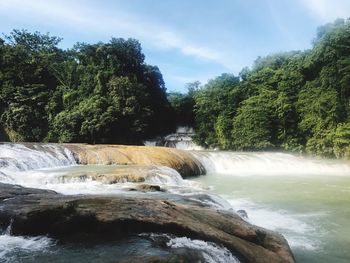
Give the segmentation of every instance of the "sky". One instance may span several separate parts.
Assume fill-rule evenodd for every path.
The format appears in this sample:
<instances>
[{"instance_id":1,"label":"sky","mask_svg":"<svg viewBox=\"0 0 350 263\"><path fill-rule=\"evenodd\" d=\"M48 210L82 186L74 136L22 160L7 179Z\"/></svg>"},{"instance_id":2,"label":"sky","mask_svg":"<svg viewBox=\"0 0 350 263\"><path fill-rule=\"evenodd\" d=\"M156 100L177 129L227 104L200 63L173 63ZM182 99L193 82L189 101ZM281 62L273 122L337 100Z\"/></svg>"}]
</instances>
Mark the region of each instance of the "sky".
<instances>
[{"instance_id":1,"label":"sky","mask_svg":"<svg viewBox=\"0 0 350 263\"><path fill-rule=\"evenodd\" d=\"M186 92L186 83L199 81L204 85L208 80L224 73L232 73L237 75L243 67L251 67L257 57L283 51L302 50L310 48L318 26L334 21L337 17L344 18L350 17L350 0L126 0L0 0L0 32L7 34L14 29L24 29L46 33L64 38L59 46L64 49L72 47L76 42L96 43L100 41L107 42L113 37L135 38L140 41L148 64L157 65L162 73L168 91Z\"/></svg>"}]
</instances>

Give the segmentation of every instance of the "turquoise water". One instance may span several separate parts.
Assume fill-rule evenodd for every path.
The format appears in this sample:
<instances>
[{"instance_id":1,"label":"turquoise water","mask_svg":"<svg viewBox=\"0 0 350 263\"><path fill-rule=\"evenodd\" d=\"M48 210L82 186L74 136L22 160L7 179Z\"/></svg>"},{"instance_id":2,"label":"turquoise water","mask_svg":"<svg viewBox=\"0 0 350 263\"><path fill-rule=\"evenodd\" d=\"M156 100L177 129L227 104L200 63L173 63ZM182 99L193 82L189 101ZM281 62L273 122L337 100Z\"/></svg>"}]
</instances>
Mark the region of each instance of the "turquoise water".
<instances>
[{"instance_id":1,"label":"turquoise water","mask_svg":"<svg viewBox=\"0 0 350 263\"><path fill-rule=\"evenodd\" d=\"M279 176L248 175L242 176L212 173L208 175L193 179L211 187L212 191L227 199L236 210L243 209L247 211L251 223L282 233L287 239L290 244L297 261L310 263L314 262L322 263L337 262L341 263L350 262L350 177L342 174L329 176L325 175L319 176L315 175Z\"/></svg>"}]
</instances>

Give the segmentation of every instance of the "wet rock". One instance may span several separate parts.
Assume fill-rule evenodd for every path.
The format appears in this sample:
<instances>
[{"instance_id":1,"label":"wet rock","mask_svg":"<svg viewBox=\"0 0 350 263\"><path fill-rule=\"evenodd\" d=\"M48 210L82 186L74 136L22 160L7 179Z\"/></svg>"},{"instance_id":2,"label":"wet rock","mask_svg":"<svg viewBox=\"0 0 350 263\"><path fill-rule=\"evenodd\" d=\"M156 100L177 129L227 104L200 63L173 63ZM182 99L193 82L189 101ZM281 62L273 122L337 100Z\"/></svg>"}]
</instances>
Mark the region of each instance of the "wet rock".
<instances>
[{"instance_id":1,"label":"wet rock","mask_svg":"<svg viewBox=\"0 0 350 263\"><path fill-rule=\"evenodd\" d=\"M240 216L244 219L248 219L248 215L246 211L244 210L238 210L236 211L239 216Z\"/></svg>"},{"instance_id":2,"label":"wet rock","mask_svg":"<svg viewBox=\"0 0 350 263\"><path fill-rule=\"evenodd\" d=\"M135 190L145 192L157 192L164 191L159 185L143 184L141 184L136 186Z\"/></svg>"},{"instance_id":3,"label":"wet rock","mask_svg":"<svg viewBox=\"0 0 350 263\"><path fill-rule=\"evenodd\" d=\"M27 188L17 185L8 184L0 183L0 209L4 201L15 198L17 198L25 196L39 196L41 195L45 196L46 195L51 196L55 196L58 194L54 191L48 190L44 190L33 188Z\"/></svg>"},{"instance_id":4,"label":"wet rock","mask_svg":"<svg viewBox=\"0 0 350 263\"><path fill-rule=\"evenodd\" d=\"M141 263L139 262L146 263L190 263L188 262L194 263L205 262L204 258L200 255L200 253L193 251L184 251L180 252L180 251L175 254L166 255L162 256L148 256L128 257L120 261L117 262L122 263Z\"/></svg>"},{"instance_id":5,"label":"wet rock","mask_svg":"<svg viewBox=\"0 0 350 263\"><path fill-rule=\"evenodd\" d=\"M89 179L107 184L112 184L129 182L138 183L144 182L148 179L153 177L157 171L160 172L158 168L154 166L138 165L118 165L120 166L115 166L113 170L105 172L86 172L80 173L82 172L68 174L61 177L62 182L80 180L85 181L83 180Z\"/></svg>"},{"instance_id":6,"label":"wet rock","mask_svg":"<svg viewBox=\"0 0 350 263\"><path fill-rule=\"evenodd\" d=\"M191 204L180 203L166 200L165 194L158 197L150 197L138 196L132 197L123 195L103 196L64 196L51 191L24 188L13 185L0 184L0 226L4 230L12 220L12 234L17 235L47 235L60 239L77 233L96 234L119 237L133 233L154 232L167 233L216 243L226 247L243 262L269 263L280 262L294 262L293 256L286 240L280 235L271 231L251 225L233 212L216 210L212 208L198 206Z\"/></svg>"}]
</instances>

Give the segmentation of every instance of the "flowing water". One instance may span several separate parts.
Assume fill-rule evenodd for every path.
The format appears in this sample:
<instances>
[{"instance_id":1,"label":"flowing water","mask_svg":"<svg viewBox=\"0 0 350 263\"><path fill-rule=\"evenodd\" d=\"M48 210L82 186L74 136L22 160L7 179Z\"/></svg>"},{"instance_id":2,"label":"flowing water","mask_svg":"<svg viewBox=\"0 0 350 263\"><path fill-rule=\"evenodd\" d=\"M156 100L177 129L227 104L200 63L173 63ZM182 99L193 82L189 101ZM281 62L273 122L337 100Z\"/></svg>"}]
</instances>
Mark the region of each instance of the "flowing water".
<instances>
[{"instance_id":1,"label":"flowing water","mask_svg":"<svg viewBox=\"0 0 350 263\"><path fill-rule=\"evenodd\" d=\"M209 174L193 179L211 187L212 191L219 194L229 202L235 210L245 210L251 223L282 233L287 239L298 262L312 263L350 262L350 164L345 162L304 158L282 153L242 153L208 152L198 152L194 154L204 163Z\"/></svg>"},{"instance_id":2,"label":"flowing water","mask_svg":"<svg viewBox=\"0 0 350 263\"><path fill-rule=\"evenodd\" d=\"M175 170L165 167L156 167L148 182L160 184L171 193L185 195L190 199L221 209L245 210L251 223L282 233L287 239L298 262L350 262L350 164L345 162L305 158L283 153L249 153L190 151L206 167L207 175L184 181ZM164 247L156 247L151 240L143 235L130 236L122 240L103 242L88 242L60 243L45 236L33 237L12 236L10 228L0 233L0 262L62 262L83 260L87 262L115 262L126 257L134 257L182 254L184 249L195 251L206 262L238 262L227 249L208 242L180 237L168 237L168 241ZM117 166L94 165L82 166L77 164L72 153L62 145L48 144L0 144L0 182L45 189L52 189L63 194L115 194L148 195L144 193L127 192L125 188L132 187L133 183L105 184L92 180L89 176L67 180L64 176L73 173L106 172L113 170ZM209 197L203 197L208 186L213 194Z\"/></svg>"}]
</instances>

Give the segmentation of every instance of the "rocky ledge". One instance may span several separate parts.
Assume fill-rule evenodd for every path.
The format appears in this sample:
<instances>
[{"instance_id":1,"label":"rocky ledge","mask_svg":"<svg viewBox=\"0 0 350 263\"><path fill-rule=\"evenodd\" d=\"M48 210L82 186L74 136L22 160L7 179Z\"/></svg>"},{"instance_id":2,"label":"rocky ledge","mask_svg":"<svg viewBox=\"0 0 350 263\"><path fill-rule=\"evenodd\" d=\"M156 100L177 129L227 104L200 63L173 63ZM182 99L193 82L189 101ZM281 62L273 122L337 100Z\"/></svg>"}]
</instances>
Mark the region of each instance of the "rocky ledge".
<instances>
[{"instance_id":1,"label":"rocky ledge","mask_svg":"<svg viewBox=\"0 0 350 263\"><path fill-rule=\"evenodd\" d=\"M171 148L159 147L137 146L111 145L99 145L77 144L64 144L64 147L68 148L73 153L80 164L115 164L151 166L164 166L172 168L179 172L183 178L198 175L205 174L205 169L201 163L188 152Z\"/></svg>"},{"instance_id":2,"label":"rocky ledge","mask_svg":"<svg viewBox=\"0 0 350 263\"><path fill-rule=\"evenodd\" d=\"M107 171L102 171L96 172L92 171L76 172L72 172L68 174L61 176L60 178L62 182L77 181L84 181L88 179L106 184L113 184L130 182L133 183L141 183L149 181L158 177L170 178L173 176L182 178L181 176L171 169L169 169L166 167L159 167L151 165L120 165L116 166L112 165Z\"/></svg>"},{"instance_id":3,"label":"rocky ledge","mask_svg":"<svg viewBox=\"0 0 350 263\"><path fill-rule=\"evenodd\" d=\"M286 240L279 234L249 224L234 212L217 210L183 200L179 202L166 198L166 194L152 196L148 195L131 197L127 195L99 196L64 196L51 191L34 189L0 183L0 228L5 229L12 221L12 234L17 235L48 235L58 239L65 238L78 233L110 235L118 237L134 233L149 232L160 232L213 242L226 246L241 262L271 263L278 262L294 262L293 256Z\"/></svg>"}]
</instances>

